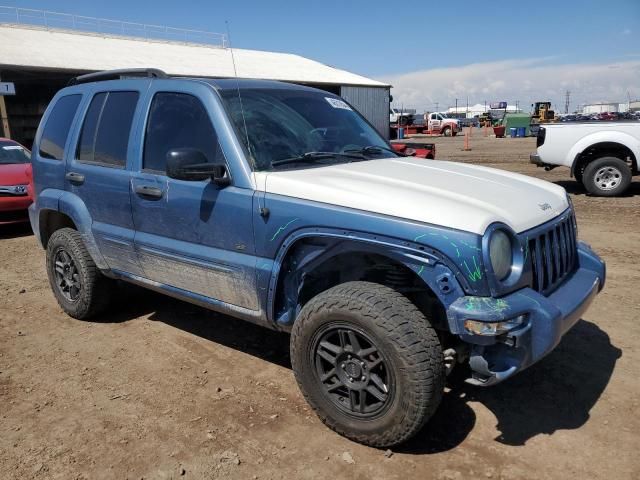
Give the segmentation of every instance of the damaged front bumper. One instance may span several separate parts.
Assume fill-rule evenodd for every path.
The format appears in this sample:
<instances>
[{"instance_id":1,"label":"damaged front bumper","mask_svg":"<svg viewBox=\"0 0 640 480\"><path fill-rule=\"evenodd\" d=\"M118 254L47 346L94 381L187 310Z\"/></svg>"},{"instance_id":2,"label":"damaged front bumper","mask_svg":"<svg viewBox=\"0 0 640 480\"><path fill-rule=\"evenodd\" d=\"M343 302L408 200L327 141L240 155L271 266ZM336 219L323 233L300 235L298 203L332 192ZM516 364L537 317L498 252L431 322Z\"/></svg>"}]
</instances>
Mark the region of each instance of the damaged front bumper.
<instances>
[{"instance_id":1,"label":"damaged front bumper","mask_svg":"<svg viewBox=\"0 0 640 480\"><path fill-rule=\"evenodd\" d=\"M563 336L581 317L604 285L606 273L605 263L585 244L578 244L578 268L551 294L544 296L530 288L522 289L500 298L464 296L455 301L449 308L447 313L450 324L465 342L472 344L469 362L473 373L468 382L482 386L494 385L535 363L555 348ZM467 321L494 323L513 320L520 319L512 330L497 336L473 334L464 326Z\"/></svg>"}]
</instances>

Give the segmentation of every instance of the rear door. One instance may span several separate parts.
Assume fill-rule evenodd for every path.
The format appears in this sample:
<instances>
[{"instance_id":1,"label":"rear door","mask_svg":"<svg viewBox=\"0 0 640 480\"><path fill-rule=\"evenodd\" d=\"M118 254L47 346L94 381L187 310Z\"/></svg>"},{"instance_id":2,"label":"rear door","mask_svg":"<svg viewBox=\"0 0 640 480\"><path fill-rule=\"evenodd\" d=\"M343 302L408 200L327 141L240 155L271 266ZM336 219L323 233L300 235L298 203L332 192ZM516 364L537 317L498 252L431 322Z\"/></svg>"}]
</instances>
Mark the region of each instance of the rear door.
<instances>
[{"instance_id":1,"label":"rear door","mask_svg":"<svg viewBox=\"0 0 640 480\"><path fill-rule=\"evenodd\" d=\"M149 84L145 79L130 81L104 82L97 83L83 105L84 115L79 133L74 138L75 151L67 163L65 176L66 188L80 198L89 211L92 221L92 232L103 256L111 269L141 275L141 270L134 249L134 232L130 190L131 171L129 167L132 150L130 143L140 99Z\"/></svg>"},{"instance_id":2,"label":"rear door","mask_svg":"<svg viewBox=\"0 0 640 480\"><path fill-rule=\"evenodd\" d=\"M209 180L189 181L170 179L166 174L166 157L169 150L179 148L199 149L211 163L227 163L214 126L212 111L220 106L210 98L215 94L209 87L193 82L181 82L179 91L171 90L172 82L158 82L148 91L149 103L139 162L139 171L135 173L132 182L133 210L136 229L136 247L145 277L156 282L251 310L258 310L255 274L255 250L252 217L252 190L236 187L231 177L231 185L220 187Z\"/></svg>"},{"instance_id":3,"label":"rear door","mask_svg":"<svg viewBox=\"0 0 640 480\"><path fill-rule=\"evenodd\" d=\"M32 154L32 162L34 166L34 182L36 189L35 195L39 196L44 189L64 190L65 186L64 178L65 166L65 161L69 156L69 150L67 146L77 112L82 99L82 94L76 93L62 96L52 103L43 119Z\"/></svg>"}]
</instances>

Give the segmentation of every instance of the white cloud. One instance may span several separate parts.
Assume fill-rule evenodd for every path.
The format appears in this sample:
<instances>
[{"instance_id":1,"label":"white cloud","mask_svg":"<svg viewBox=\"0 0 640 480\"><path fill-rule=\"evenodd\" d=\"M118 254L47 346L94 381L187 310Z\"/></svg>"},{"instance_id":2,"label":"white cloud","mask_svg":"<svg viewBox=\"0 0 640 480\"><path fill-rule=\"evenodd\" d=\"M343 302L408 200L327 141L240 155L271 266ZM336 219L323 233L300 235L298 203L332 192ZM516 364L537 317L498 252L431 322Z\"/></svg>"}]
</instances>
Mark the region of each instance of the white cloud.
<instances>
[{"instance_id":1,"label":"white cloud","mask_svg":"<svg viewBox=\"0 0 640 480\"><path fill-rule=\"evenodd\" d=\"M630 28L626 28L622 31L622 35L631 35L632 32Z\"/></svg>"},{"instance_id":2,"label":"white cloud","mask_svg":"<svg viewBox=\"0 0 640 480\"><path fill-rule=\"evenodd\" d=\"M628 90L632 97L640 97L640 60L595 64L551 64L549 57L536 59L512 60L472 64L458 67L440 68L386 76L379 79L393 85L392 94L395 102L409 108L432 110L437 101L441 110L454 104L457 97L459 106L465 104L468 95L470 104L495 101L508 101L511 105L518 101L525 107L534 101L551 100L559 110L564 104L565 90L571 90L571 108L575 109L578 103L602 101L626 101Z\"/></svg>"}]
</instances>

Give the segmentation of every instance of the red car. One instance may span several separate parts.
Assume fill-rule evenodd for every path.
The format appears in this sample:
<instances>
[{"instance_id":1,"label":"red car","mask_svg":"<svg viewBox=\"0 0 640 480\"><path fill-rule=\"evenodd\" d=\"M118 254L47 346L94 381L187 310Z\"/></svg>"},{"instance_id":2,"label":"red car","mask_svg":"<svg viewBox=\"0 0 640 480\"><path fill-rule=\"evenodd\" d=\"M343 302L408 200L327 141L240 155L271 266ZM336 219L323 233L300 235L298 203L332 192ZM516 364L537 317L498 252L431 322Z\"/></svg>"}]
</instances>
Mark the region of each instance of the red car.
<instances>
[{"instance_id":1,"label":"red car","mask_svg":"<svg viewBox=\"0 0 640 480\"><path fill-rule=\"evenodd\" d=\"M391 144L394 150L399 153L409 156L414 156L429 159L435 159L436 149L435 144L431 143L418 143L396 142L392 142Z\"/></svg>"},{"instance_id":2,"label":"red car","mask_svg":"<svg viewBox=\"0 0 640 480\"><path fill-rule=\"evenodd\" d=\"M32 181L32 170L30 154L29 150L14 141L0 137L0 225L5 224L25 222L29 220L27 209L33 200Z\"/></svg>"}]
</instances>

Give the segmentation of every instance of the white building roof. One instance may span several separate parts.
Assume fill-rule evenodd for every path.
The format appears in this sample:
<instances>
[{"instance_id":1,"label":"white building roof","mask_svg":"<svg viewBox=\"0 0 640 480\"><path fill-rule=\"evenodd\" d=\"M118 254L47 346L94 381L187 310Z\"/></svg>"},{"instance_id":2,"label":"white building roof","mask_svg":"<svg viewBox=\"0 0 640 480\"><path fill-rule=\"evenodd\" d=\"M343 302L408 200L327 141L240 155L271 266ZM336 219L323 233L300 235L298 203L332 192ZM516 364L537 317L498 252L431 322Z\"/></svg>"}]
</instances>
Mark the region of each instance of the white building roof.
<instances>
[{"instance_id":1,"label":"white building roof","mask_svg":"<svg viewBox=\"0 0 640 480\"><path fill-rule=\"evenodd\" d=\"M158 68L171 75L212 77L216 78L235 77L230 49L215 46L164 42L153 42L139 39L80 32L0 24L0 66L25 67L82 71L96 71L112 69L149 67ZM244 78L265 79L306 83L389 87L389 85L293 54L241 49L233 49L238 77Z\"/></svg>"}]
</instances>

